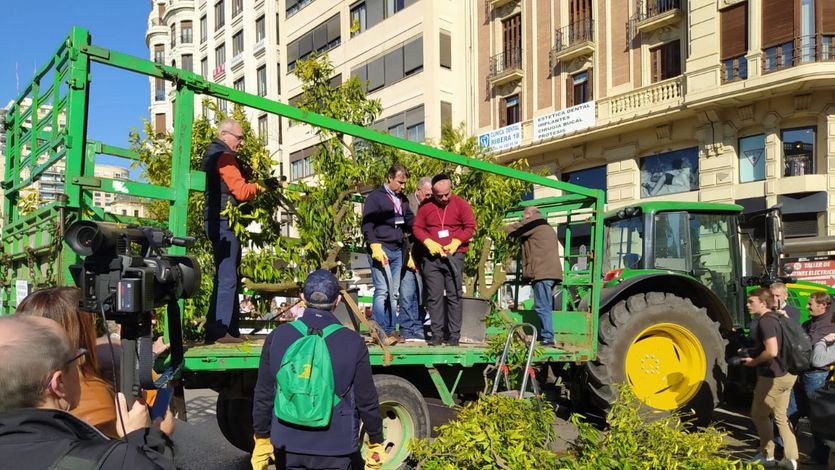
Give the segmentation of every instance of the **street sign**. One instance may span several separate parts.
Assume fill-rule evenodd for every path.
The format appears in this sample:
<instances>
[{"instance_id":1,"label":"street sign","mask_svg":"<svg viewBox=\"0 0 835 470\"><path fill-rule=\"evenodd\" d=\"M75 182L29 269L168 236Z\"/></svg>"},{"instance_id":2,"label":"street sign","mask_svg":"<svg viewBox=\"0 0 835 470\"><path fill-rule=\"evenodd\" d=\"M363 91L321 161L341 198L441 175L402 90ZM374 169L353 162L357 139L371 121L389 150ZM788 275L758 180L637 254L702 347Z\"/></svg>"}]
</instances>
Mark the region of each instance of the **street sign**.
<instances>
[{"instance_id":1,"label":"street sign","mask_svg":"<svg viewBox=\"0 0 835 470\"><path fill-rule=\"evenodd\" d=\"M797 277L797 279L824 284L835 287L835 255L823 256L804 258L805 257L791 258L784 258L785 265L792 268L791 276Z\"/></svg>"}]
</instances>

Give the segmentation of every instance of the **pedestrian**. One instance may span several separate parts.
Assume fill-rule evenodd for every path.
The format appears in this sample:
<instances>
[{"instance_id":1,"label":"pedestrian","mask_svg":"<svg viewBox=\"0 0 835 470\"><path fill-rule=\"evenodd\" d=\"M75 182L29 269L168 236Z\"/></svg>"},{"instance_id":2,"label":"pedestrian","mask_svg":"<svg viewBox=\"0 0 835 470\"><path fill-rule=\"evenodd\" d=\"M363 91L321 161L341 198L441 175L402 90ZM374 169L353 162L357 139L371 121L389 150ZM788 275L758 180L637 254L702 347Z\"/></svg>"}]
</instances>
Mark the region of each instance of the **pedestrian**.
<instances>
[{"instance_id":1,"label":"pedestrian","mask_svg":"<svg viewBox=\"0 0 835 470\"><path fill-rule=\"evenodd\" d=\"M420 250L419 244L413 234L408 239L409 247L408 251L409 257L402 270L402 277L400 287L400 301L398 319L400 326L401 336L408 342L425 342L423 323L425 312L422 305L422 290L419 281L420 274L417 268L419 264ZM423 202L431 197L431 177L421 177L417 184L416 191L408 196L410 208L416 211Z\"/></svg>"},{"instance_id":2,"label":"pedestrian","mask_svg":"<svg viewBox=\"0 0 835 470\"><path fill-rule=\"evenodd\" d=\"M775 312L784 316L795 322L800 323L800 312L798 308L788 302L789 294L787 286L781 282L773 282L769 288L774 300L775 308ZM793 429L797 429L798 422L801 416L798 405L797 395L803 391L797 392L793 389L790 395L787 413ZM778 447L782 445L782 438L778 436L777 443ZM756 325L752 321L752 332ZM798 381L795 387L799 386L800 381Z\"/></svg>"},{"instance_id":3,"label":"pedestrian","mask_svg":"<svg viewBox=\"0 0 835 470\"><path fill-rule=\"evenodd\" d=\"M784 458L780 463L784 468L797 469L798 449L796 439L787 417L789 397L797 377L787 371L779 358L779 352L782 347L782 330L774 308L774 299L769 289L759 288L752 291L747 298L747 307L750 313L758 318L757 329L754 333L755 345L749 352L749 357L742 358L742 364L749 367L756 367L757 377L751 409L751 417L760 439L759 451L752 460L769 467L775 465L774 454L775 447L773 427L770 417L773 417L783 441L784 449Z\"/></svg>"},{"instance_id":4,"label":"pedestrian","mask_svg":"<svg viewBox=\"0 0 835 470\"><path fill-rule=\"evenodd\" d=\"M367 195L363 209L361 230L368 247L368 261L371 267L371 273L374 290L372 306L372 316L388 337L387 342L394 344L400 340L397 330L397 306L400 289L401 268L409 259L404 259L408 254L404 249L404 243L412 228L414 216L407 197L402 190L409 176L407 169L403 165L395 164L390 167L387 173L387 182Z\"/></svg>"},{"instance_id":5,"label":"pedestrian","mask_svg":"<svg viewBox=\"0 0 835 470\"><path fill-rule=\"evenodd\" d=\"M229 224L229 220L223 213L227 206L250 200L265 189L260 184L247 182L247 176L243 173L236 154L244 139L244 134L240 123L233 119L224 119L218 127L218 136L212 140L206 149L203 161L203 169L206 175L205 206L204 213L205 217L204 228L212 245L215 271L212 295L206 321L206 343L242 343L238 327L240 308L238 296L241 285L238 271L241 259L241 244Z\"/></svg>"},{"instance_id":6,"label":"pedestrian","mask_svg":"<svg viewBox=\"0 0 835 470\"><path fill-rule=\"evenodd\" d=\"M359 334L342 326L332 313L341 300L339 282L329 271L319 269L311 273L304 283L302 297L307 306L301 319L289 324L282 324L267 336L263 348L254 395L253 420L255 446L251 463L255 470L266 469L274 450L278 469L362 469L359 435L360 420L369 439L367 469L380 468L384 455L382 444L382 421L367 348L363 339ZM294 343L313 334L323 336L332 370L333 391L340 399L333 409L326 427L308 427L293 424L278 418L276 400L282 391L277 378L283 368L295 365L286 355ZM297 377L308 378L310 388L319 389L313 381L317 368L304 367L307 374L302 373ZM308 336L303 336L302 331L307 331Z\"/></svg>"},{"instance_id":7,"label":"pedestrian","mask_svg":"<svg viewBox=\"0 0 835 470\"><path fill-rule=\"evenodd\" d=\"M818 291L812 293L809 297L807 307L810 316L809 320L803 323L804 330L809 336L814 350L820 351L821 347L818 343L826 344L825 337L835 337L835 323L833 325L832 298L828 293ZM819 353L817 357L813 356L812 369L802 373L799 378L803 392L802 409L804 415L808 415L808 401L814 399L816 392L823 387L829 374L829 367L835 360L828 361L822 360ZM814 462L820 464L826 464L829 457L829 450L824 441L816 436L813 431L814 448L809 455Z\"/></svg>"},{"instance_id":8,"label":"pedestrian","mask_svg":"<svg viewBox=\"0 0 835 470\"><path fill-rule=\"evenodd\" d=\"M523 211L522 219L504 227L510 237L518 239L522 244L522 279L527 282L531 282L534 296L534 308L541 322L541 328L540 333L543 346L554 346L554 336L552 324L553 298L553 286L562 281L563 275L562 265L558 253L559 244L556 232L535 206L527 206Z\"/></svg>"},{"instance_id":9,"label":"pedestrian","mask_svg":"<svg viewBox=\"0 0 835 470\"><path fill-rule=\"evenodd\" d=\"M414 230L415 238L423 244L420 267L426 292L427 306L431 321L432 339L427 343L431 346L439 346L444 339L448 345L455 346L459 344L462 315L462 306L461 293L464 258L476 228L476 222L472 209L467 201L453 193L450 178L444 174L439 174L432 178L432 197L421 205L415 219Z\"/></svg>"},{"instance_id":10,"label":"pedestrian","mask_svg":"<svg viewBox=\"0 0 835 470\"><path fill-rule=\"evenodd\" d=\"M174 419L170 412L159 426L152 426L147 406L137 400L128 412L124 395L118 394L116 408L121 418L117 429L124 439L109 439L94 427L70 413L79 404L81 393L78 363L85 357L85 349L73 349L65 332L57 321L42 317L14 315L0 318L0 389L0 461L18 470L65 469L76 468L156 470L174 469L175 465L170 456L172 443L169 437L174 431Z\"/></svg>"}]
</instances>

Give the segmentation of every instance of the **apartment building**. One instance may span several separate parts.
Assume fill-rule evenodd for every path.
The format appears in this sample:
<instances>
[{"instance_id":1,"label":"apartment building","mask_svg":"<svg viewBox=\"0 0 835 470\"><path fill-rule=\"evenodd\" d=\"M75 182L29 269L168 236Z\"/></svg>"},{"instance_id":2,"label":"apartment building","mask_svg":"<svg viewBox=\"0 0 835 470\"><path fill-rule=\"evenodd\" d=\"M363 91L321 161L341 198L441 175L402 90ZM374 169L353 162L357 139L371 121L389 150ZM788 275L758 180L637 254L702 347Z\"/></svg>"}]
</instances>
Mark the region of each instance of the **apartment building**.
<instances>
[{"instance_id":1,"label":"apartment building","mask_svg":"<svg viewBox=\"0 0 835 470\"><path fill-rule=\"evenodd\" d=\"M280 101L295 103L301 94L301 84L293 74L296 62L314 52L327 53L335 68L332 84L339 85L353 75L367 83L368 97L381 100L384 111L374 127L416 141L439 140L442 122L458 123L467 120L467 70L471 69L468 50L474 43L468 36L474 32L473 14L476 0L152 0L146 36L151 60L194 70L210 80ZM281 161L285 176L292 180L312 176L311 158L318 140L312 128L252 110L248 117L277 160ZM172 124L173 95L168 82L152 79L150 112L156 129L170 128Z\"/></svg>"},{"instance_id":2,"label":"apartment building","mask_svg":"<svg viewBox=\"0 0 835 470\"><path fill-rule=\"evenodd\" d=\"M751 211L782 203L786 237L835 236L835 119L835 0L568 0L488 0L478 7L478 95L474 128L485 145L491 145L503 162L524 158L557 179L606 190L608 206L614 208L649 199L736 202Z\"/></svg>"}]
</instances>

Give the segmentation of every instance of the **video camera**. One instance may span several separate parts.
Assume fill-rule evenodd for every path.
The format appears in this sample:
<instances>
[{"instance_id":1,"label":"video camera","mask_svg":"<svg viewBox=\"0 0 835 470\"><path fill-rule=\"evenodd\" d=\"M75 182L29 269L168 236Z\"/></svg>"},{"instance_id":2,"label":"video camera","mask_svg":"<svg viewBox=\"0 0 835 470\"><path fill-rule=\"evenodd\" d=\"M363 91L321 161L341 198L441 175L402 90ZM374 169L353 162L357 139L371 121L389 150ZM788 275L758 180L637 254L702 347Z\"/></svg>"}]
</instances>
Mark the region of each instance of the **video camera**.
<instances>
[{"instance_id":1,"label":"video camera","mask_svg":"<svg viewBox=\"0 0 835 470\"><path fill-rule=\"evenodd\" d=\"M71 265L69 269L75 283L80 289L80 308L92 312L101 312L105 318L121 325L121 366L120 389L126 393L129 404L144 390L163 388L171 378L175 376L183 361L183 343L178 300L193 296L199 290L201 272L197 260L190 256L167 255L163 250L172 246L189 247L194 244L194 237L174 237L169 231L155 227L127 225L89 221L76 221L65 231L64 240L76 253L84 258L82 263ZM152 374L154 358L152 350L152 312L159 307L167 307L167 322L170 347L170 367L155 381Z\"/></svg>"}]
</instances>

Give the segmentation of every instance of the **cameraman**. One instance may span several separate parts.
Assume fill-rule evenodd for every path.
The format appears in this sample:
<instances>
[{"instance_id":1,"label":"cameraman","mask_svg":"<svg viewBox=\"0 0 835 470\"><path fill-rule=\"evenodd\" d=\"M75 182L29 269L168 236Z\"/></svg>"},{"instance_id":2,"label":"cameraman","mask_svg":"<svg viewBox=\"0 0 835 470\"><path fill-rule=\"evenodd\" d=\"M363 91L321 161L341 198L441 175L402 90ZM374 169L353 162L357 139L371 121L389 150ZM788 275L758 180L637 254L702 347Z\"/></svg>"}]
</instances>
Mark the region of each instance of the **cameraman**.
<instances>
[{"instance_id":1,"label":"cameraman","mask_svg":"<svg viewBox=\"0 0 835 470\"><path fill-rule=\"evenodd\" d=\"M0 460L20 470L54 468L82 468L156 470L175 469L174 462L163 454L171 442L167 435L152 427L147 407L138 402L128 411L123 396L119 396L119 412L124 425L116 428L125 432L124 440L110 440L93 427L67 412L78 406L81 393L78 368L76 362L84 356L85 349L73 350L67 336L57 322L45 318L28 316L0 317L0 378L0 418ZM161 425L168 434L173 433L173 417L169 414Z\"/></svg>"},{"instance_id":2,"label":"cameraman","mask_svg":"<svg viewBox=\"0 0 835 470\"><path fill-rule=\"evenodd\" d=\"M241 259L241 245L230 225L227 217L221 214L229 204L234 205L251 199L264 190L260 184L248 182L242 172L236 153L244 139L244 133L240 123L233 119L224 119L218 127L218 137L212 140L204 153L203 168L206 174L205 205L205 228L213 249L215 272L213 293L206 322L206 343L239 343L243 341L239 336L238 325L240 310L238 295L240 284L238 269Z\"/></svg>"}]
</instances>

